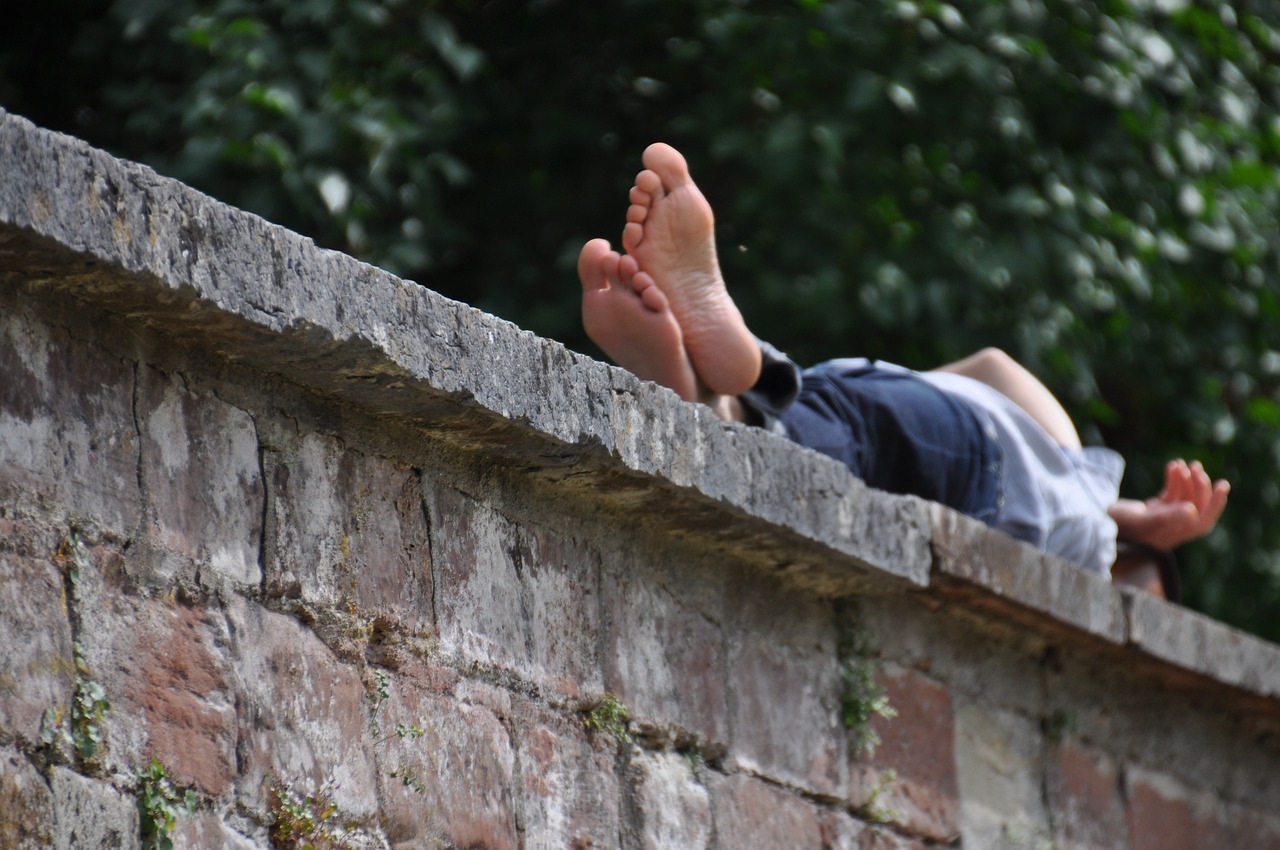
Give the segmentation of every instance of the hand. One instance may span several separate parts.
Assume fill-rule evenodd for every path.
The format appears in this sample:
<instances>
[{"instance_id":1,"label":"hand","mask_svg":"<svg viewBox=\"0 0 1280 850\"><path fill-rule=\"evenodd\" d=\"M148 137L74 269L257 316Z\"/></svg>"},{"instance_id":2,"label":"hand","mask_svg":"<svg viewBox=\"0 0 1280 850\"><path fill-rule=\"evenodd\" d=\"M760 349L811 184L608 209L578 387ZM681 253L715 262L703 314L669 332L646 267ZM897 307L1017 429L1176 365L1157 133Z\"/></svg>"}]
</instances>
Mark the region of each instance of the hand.
<instances>
[{"instance_id":1,"label":"hand","mask_svg":"<svg viewBox=\"0 0 1280 850\"><path fill-rule=\"evenodd\" d=\"M1215 527L1225 508L1231 485L1223 479L1213 483L1199 462L1188 463L1180 459L1168 462L1165 471L1165 487L1158 496L1144 501L1120 499L1108 509L1108 513L1118 526L1120 536L1165 551L1207 535Z\"/></svg>"}]
</instances>

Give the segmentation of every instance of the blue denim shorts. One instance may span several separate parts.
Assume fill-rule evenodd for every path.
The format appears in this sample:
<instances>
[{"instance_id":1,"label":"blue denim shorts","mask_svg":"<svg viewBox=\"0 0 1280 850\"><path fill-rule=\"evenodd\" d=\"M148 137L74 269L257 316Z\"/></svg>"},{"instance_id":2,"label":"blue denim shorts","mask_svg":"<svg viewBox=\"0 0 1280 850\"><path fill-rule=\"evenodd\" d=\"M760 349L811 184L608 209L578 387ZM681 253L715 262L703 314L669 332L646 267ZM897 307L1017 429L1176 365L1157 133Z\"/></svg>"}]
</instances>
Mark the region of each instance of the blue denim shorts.
<instances>
[{"instance_id":1,"label":"blue denim shorts","mask_svg":"<svg viewBox=\"0 0 1280 850\"><path fill-rule=\"evenodd\" d=\"M870 486L893 493L912 494L937 502L989 524L995 520L1001 496L1001 451L998 443L973 409L961 399L940 390L910 371L876 366L867 360L833 361L803 371L798 396L777 415L791 440L844 462L852 472Z\"/></svg>"}]
</instances>

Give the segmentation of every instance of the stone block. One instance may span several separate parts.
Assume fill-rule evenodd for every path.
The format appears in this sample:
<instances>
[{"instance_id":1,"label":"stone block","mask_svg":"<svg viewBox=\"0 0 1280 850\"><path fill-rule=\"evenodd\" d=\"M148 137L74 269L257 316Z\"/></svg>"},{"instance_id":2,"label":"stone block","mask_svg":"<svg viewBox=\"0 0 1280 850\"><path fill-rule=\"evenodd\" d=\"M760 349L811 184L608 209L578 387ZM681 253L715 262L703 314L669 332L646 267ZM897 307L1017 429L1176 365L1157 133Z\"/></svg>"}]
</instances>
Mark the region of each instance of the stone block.
<instances>
[{"instance_id":1,"label":"stone block","mask_svg":"<svg viewBox=\"0 0 1280 850\"><path fill-rule=\"evenodd\" d=\"M460 492L441 485L428 492L429 515L432 534L432 559L439 589L437 600L438 622L442 647L467 657L509 668L525 668L529 659L526 617L514 615L524 609L524 595L520 579L520 546L516 526L493 509Z\"/></svg>"},{"instance_id":2,"label":"stone block","mask_svg":"<svg viewBox=\"0 0 1280 850\"><path fill-rule=\"evenodd\" d=\"M1230 699L1205 704L1164 687L1159 680L1142 677L1144 664L1137 660L1120 667L1101 664L1096 657L1063 655L1042 666L1045 704L1041 714L1051 725L1106 752L1124 773L1133 764L1235 794L1246 788L1255 794L1270 782L1273 792L1280 789L1280 778L1275 779L1276 746L1257 746L1267 738L1242 733L1241 719ZM1215 758L1205 758L1206 751L1217 754Z\"/></svg>"},{"instance_id":3,"label":"stone block","mask_svg":"<svg viewBox=\"0 0 1280 850\"><path fill-rule=\"evenodd\" d=\"M878 826L873 826L864 829L859 836L859 842L856 846L858 850L927 850L937 845L932 845L908 836L901 835L887 828ZM1006 848L1002 847L998 850L1013 850L1013 848ZM1027 850L1037 845L1026 845ZM1021 846L1017 850L1024 850Z\"/></svg>"},{"instance_id":4,"label":"stone block","mask_svg":"<svg viewBox=\"0 0 1280 850\"><path fill-rule=\"evenodd\" d=\"M838 637L831 603L763 582L739 587L727 603L734 612L728 663L732 725L731 757L741 768L824 796L843 797L847 794L848 760L841 714L841 677L837 652Z\"/></svg>"},{"instance_id":5,"label":"stone block","mask_svg":"<svg viewBox=\"0 0 1280 850\"><path fill-rule=\"evenodd\" d=\"M890 815L894 823L907 832L947 843L958 834L959 793L956 773L954 725L950 695L946 687L915 671L895 667L876 676L897 716L890 720L875 715L867 726L880 740L870 753L854 753L850 768L850 803L857 809L872 808Z\"/></svg>"},{"instance_id":6,"label":"stone block","mask_svg":"<svg viewBox=\"0 0 1280 850\"><path fill-rule=\"evenodd\" d=\"M265 835L261 836L261 842L255 842L230 826L214 813L202 811L198 811L190 815L180 815L171 834L174 848L191 848L191 850L262 850L266 845Z\"/></svg>"},{"instance_id":7,"label":"stone block","mask_svg":"<svg viewBox=\"0 0 1280 850\"><path fill-rule=\"evenodd\" d=\"M229 789L237 771L237 678L230 655L230 637L221 608L186 605L169 598L153 598L131 595L119 588L110 588L87 607L82 645L92 678L103 686L112 705L106 717L109 764L118 771L132 773L158 758L177 784L215 797Z\"/></svg>"},{"instance_id":8,"label":"stone block","mask_svg":"<svg viewBox=\"0 0 1280 850\"><path fill-rule=\"evenodd\" d=\"M259 556L264 497L256 430L250 414L207 393L191 388L182 376L165 374L145 368L138 406L142 440L141 477L145 494L147 542L160 554L162 579L191 567L205 575L205 580L257 586L261 580Z\"/></svg>"},{"instance_id":9,"label":"stone block","mask_svg":"<svg viewBox=\"0 0 1280 850\"><path fill-rule=\"evenodd\" d=\"M45 850L53 846L57 818L53 795L48 784L40 773L25 757L15 750L0 748L0 847L16 850Z\"/></svg>"},{"instance_id":10,"label":"stone block","mask_svg":"<svg viewBox=\"0 0 1280 850\"><path fill-rule=\"evenodd\" d=\"M936 556L935 569L943 576L960 581L944 585L945 590L965 599L973 608L985 608L1004 617L1013 617L1041 632L1051 631L1078 639L1084 634L1119 646L1127 637L1127 624L1121 595L1106 578L1089 572L1076 565L1044 553L1000 533L996 533L983 524L938 505L931 505L934 520L932 543Z\"/></svg>"},{"instance_id":11,"label":"stone block","mask_svg":"<svg viewBox=\"0 0 1280 850\"><path fill-rule=\"evenodd\" d=\"M343 815L360 819L370 816L377 808L375 780L365 688L357 671L336 659L318 637L292 617L274 612L236 597L227 606L232 661L237 677L237 792L244 807L264 815L270 785L294 787L308 793L329 787Z\"/></svg>"},{"instance_id":12,"label":"stone block","mask_svg":"<svg viewBox=\"0 0 1280 850\"><path fill-rule=\"evenodd\" d=\"M266 452L265 466L269 484L266 567L270 592L298 596L312 604L355 609L399 623L412 634L426 633L433 628L430 556L427 523L418 475L406 465L344 449L339 439L308 433L287 450Z\"/></svg>"},{"instance_id":13,"label":"stone block","mask_svg":"<svg viewBox=\"0 0 1280 850\"><path fill-rule=\"evenodd\" d=\"M605 654L607 669L606 688L620 697L636 719L659 726L672 723L714 751L723 752L730 739L729 703L726 678L728 661L725 643L722 606L715 589L699 592L688 587L695 577L670 578L633 552L613 551L603 558L601 592Z\"/></svg>"},{"instance_id":14,"label":"stone block","mask_svg":"<svg viewBox=\"0 0 1280 850\"><path fill-rule=\"evenodd\" d=\"M489 850L515 850L520 846L517 827L517 787L516 764L509 723L501 698L484 688L470 688L452 672L425 665L410 665L388 683L387 696L374 715L377 726L377 782L383 800L380 816L384 831L393 847L483 847Z\"/></svg>"},{"instance_id":15,"label":"stone block","mask_svg":"<svg viewBox=\"0 0 1280 850\"><path fill-rule=\"evenodd\" d=\"M1033 631L1020 624L997 620L994 628L990 628L989 611L950 604L939 611L919 599L867 598L860 604L854 621L864 630L873 653L905 668L923 672L936 681L945 682L954 705L963 700L981 702L1031 716L1043 710L1044 695L1039 678L1044 674L1041 659L1046 651L1043 632Z\"/></svg>"},{"instance_id":16,"label":"stone block","mask_svg":"<svg viewBox=\"0 0 1280 850\"><path fill-rule=\"evenodd\" d=\"M51 557L56 553L52 549L45 558L28 557L0 549L0 647L5 647L0 653L0 743L17 739L31 746L38 743L42 716L47 708L69 709L75 676L72 649L72 635L64 593L63 576Z\"/></svg>"},{"instance_id":17,"label":"stone block","mask_svg":"<svg viewBox=\"0 0 1280 850\"><path fill-rule=\"evenodd\" d=\"M133 850L142 846L136 805L134 798L122 794L107 782L90 779L62 768L55 768L50 779L57 819L52 850Z\"/></svg>"},{"instance_id":18,"label":"stone block","mask_svg":"<svg viewBox=\"0 0 1280 850\"><path fill-rule=\"evenodd\" d=\"M599 628L598 571L596 558L582 544L544 528L518 526L486 504L445 486L436 486L429 497L434 565L438 575L437 609L442 647L466 657L507 668L540 684L572 695L599 689L602 678L597 648Z\"/></svg>"},{"instance_id":19,"label":"stone block","mask_svg":"<svg viewBox=\"0 0 1280 850\"><path fill-rule=\"evenodd\" d=\"M1202 785L1216 789L1246 809L1269 813L1280 819L1280 736L1280 717L1243 718L1233 713L1225 717L1217 704L1203 706L1203 711L1223 721L1219 737L1200 753L1211 752L1227 766L1227 780L1217 783L1213 772L1202 769L1190 774ZM1156 761L1153 766L1164 769L1163 761Z\"/></svg>"},{"instance_id":20,"label":"stone block","mask_svg":"<svg viewBox=\"0 0 1280 850\"><path fill-rule=\"evenodd\" d=\"M1131 642L1145 652L1178 668L1196 673L1208 680L1194 683L1177 680L1178 686L1213 692L1223 682L1272 699L1280 698L1280 647L1182 607L1170 604L1146 594L1133 592L1127 595Z\"/></svg>"},{"instance_id":21,"label":"stone block","mask_svg":"<svg viewBox=\"0 0 1280 850\"><path fill-rule=\"evenodd\" d=\"M601 626L599 557L582 542L539 525L527 525L520 529L518 554L527 621L529 654L540 684L574 698L586 693L598 693L603 687L603 675L599 649Z\"/></svg>"},{"instance_id":22,"label":"stone block","mask_svg":"<svg viewBox=\"0 0 1280 850\"><path fill-rule=\"evenodd\" d=\"M867 825L844 810L832 809L820 814L820 827L823 838L822 850L862 850L862 844L868 831Z\"/></svg>"},{"instance_id":23,"label":"stone block","mask_svg":"<svg viewBox=\"0 0 1280 850\"><path fill-rule=\"evenodd\" d=\"M991 705L964 700L953 690L951 694L955 722L957 781L960 798L960 828L964 846L1001 847L1014 842L1025 842L1028 847L1051 839L1042 791L1044 771L1043 758L1044 746L1038 721Z\"/></svg>"},{"instance_id":24,"label":"stone block","mask_svg":"<svg viewBox=\"0 0 1280 850\"><path fill-rule=\"evenodd\" d=\"M1119 768L1108 754L1078 742L1063 740L1050 747L1047 769L1047 803L1050 810L1055 846L1061 850L1128 850L1129 845L1126 807Z\"/></svg>"},{"instance_id":25,"label":"stone block","mask_svg":"<svg viewBox=\"0 0 1280 850\"><path fill-rule=\"evenodd\" d=\"M0 506L23 515L46 514L58 521L95 524L122 538L136 527L141 508L137 474L139 443L133 412L133 366L77 339L64 329L43 324L25 311L6 306L0 309L0 446Z\"/></svg>"},{"instance_id":26,"label":"stone block","mask_svg":"<svg viewBox=\"0 0 1280 850\"><path fill-rule=\"evenodd\" d=\"M707 850L713 846L710 794L704 785L699 782L688 759L683 755L667 752L641 752L632 757L629 768L633 783L632 791L633 805L638 817L639 844L643 850Z\"/></svg>"},{"instance_id":27,"label":"stone block","mask_svg":"<svg viewBox=\"0 0 1280 850\"><path fill-rule=\"evenodd\" d=\"M725 777L715 776L709 784L716 841L715 847L738 850L777 850L782 847L791 850L825 850L822 822L824 814L818 807L801 797L743 773Z\"/></svg>"},{"instance_id":28,"label":"stone block","mask_svg":"<svg viewBox=\"0 0 1280 850\"><path fill-rule=\"evenodd\" d=\"M1231 813L1231 846L1241 848L1280 848L1280 808L1274 805L1265 812L1239 808L1234 808Z\"/></svg>"},{"instance_id":29,"label":"stone block","mask_svg":"<svg viewBox=\"0 0 1280 850\"><path fill-rule=\"evenodd\" d=\"M614 768L615 747L587 734L577 713L566 716L532 703L523 703L518 710L516 728L520 824L523 830L523 850L561 850L565 848L587 848L605 850L620 847L619 790Z\"/></svg>"},{"instance_id":30,"label":"stone block","mask_svg":"<svg viewBox=\"0 0 1280 850\"><path fill-rule=\"evenodd\" d=\"M1233 824L1228 809L1213 795L1192 789L1169 776L1131 767L1126 771L1125 782L1128 807L1129 846L1134 850L1202 850L1208 848L1240 846L1232 841Z\"/></svg>"}]
</instances>

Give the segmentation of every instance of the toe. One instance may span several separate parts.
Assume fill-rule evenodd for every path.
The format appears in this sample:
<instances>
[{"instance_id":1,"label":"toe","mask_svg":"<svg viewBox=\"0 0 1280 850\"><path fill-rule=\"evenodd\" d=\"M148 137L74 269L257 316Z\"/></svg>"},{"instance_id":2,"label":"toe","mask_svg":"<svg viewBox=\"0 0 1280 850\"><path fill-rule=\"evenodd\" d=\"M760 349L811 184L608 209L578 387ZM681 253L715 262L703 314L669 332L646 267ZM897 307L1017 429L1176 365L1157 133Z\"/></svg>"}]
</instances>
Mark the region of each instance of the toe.
<instances>
[{"instance_id":1,"label":"toe","mask_svg":"<svg viewBox=\"0 0 1280 850\"><path fill-rule=\"evenodd\" d=\"M620 255L616 252L610 251L603 255L600 262L600 266L604 279L609 287L622 287L624 284L619 272Z\"/></svg>"},{"instance_id":2,"label":"toe","mask_svg":"<svg viewBox=\"0 0 1280 850\"><path fill-rule=\"evenodd\" d=\"M643 228L640 223L632 222L628 222L624 228L622 236L622 242L625 249L629 252L633 252L638 248L642 241L643 237Z\"/></svg>"},{"instance_id":3,"label":"toe","mask_svg":"<svg viewBox=\"0 0 1280 850\"><path fill-rule=\"evenodd\" d=\"M656 174L665 190L669 191L690 182L690 175L685 158L674 148L664 143L654 143L644 150L642 160L647 169Z\"/></svg>"},{"instance_id":4,"label":"toe","mask_svg":"<svg viewBox=\"0 0 1280 850\"><path fill-rule=\"evenodd\" d=\"M655 285L653 280L647 273L641 272L636 274L632 281L633 289L639 293L641 300L645 307L656 313L666 312L669 308L669 300L663 291Z\"/></svg>"},{"instance_id":5,"label":"toe","mask_svg":"<svg viewBox=\"0 0 1280 850\"><path fill-rule=\"evenodd\" d=\"M634 257L628 254L620 257L618 264L618 273L623 283L639 292L639 289L633 280L639 271L639 267L638 263Z\"/></svg>"},{"instance_id":6,"label":"toe","mask_svg":"<svg viewBox=\"0 0 1280 850\"><path fill-rule=\"evenodd\" d=\"M664 194L664 182L661 176L653 170L647 169L637 174L633 189L638 190L649 197L649 204L662 198Z\"/></svg>"},{"instance_id":7,"label":"toe","mask_svg":"<svg viewBox=\"0 0 1280 850\"><path fill-rule=\"evenodd\" d=\"M585 290L605 289L608 285L604 265L605 258L612 254L616 257L616 253L611 251L610 245L607 240L597 238L587 242L581 251L578 262L578 272L581 283Z\"/></svg>"}]
</instances>

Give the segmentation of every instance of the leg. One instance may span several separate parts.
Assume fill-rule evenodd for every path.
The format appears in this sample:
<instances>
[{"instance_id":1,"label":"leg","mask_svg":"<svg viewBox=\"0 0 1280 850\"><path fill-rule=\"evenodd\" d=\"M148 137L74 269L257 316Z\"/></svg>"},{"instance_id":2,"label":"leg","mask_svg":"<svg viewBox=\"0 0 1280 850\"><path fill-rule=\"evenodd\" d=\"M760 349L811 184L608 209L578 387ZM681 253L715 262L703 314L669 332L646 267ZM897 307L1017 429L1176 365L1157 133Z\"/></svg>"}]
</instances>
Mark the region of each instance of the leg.
<instances>
[{"instance_id":1,"label":"leg","mask_svg":"<svg viewBox=\"0 0 1280 850\"><path fill-rule=\"evenodd\" d=\"M1000 452L969 405L913 374L835 361L806 370L798 399L780 417L791 440L841 461L869 486L890 492L916 495L948 506L987 523L996 521L1000 488Z\"/></svg>"},{"instance_id":2,"label":"leg","mask_svg":"<svg viewBox=\"0 0 1280 850\"><path fill-rule=\"evenodd\" d=\"M714 244L714 219L711 207L692 180L685 159L672 147L659 143L649 146L642 157L646 169L638 174L631 193L623 239L624 248L669 300L670 308L680 326L688 356L701 382L713 393L733 395L746 391L755 383L760 371L760 351L724 284Z\"/></svg>"},{"instance_id":3,"label":"leg","mask_svg":"<svg viewBox=\"0 0 1280 850\"><path fill-rule=\"evenodd\" d=\"M1081 449L1081 440L1069 416L1055 397L1035 376L1002 350L995 348L987 348L959 361L941 367L934 371L959 374L985 383L1004 395L1024 410L1035 420L1062 446L1069 449Z\"/></svg>"}]
</instances>

